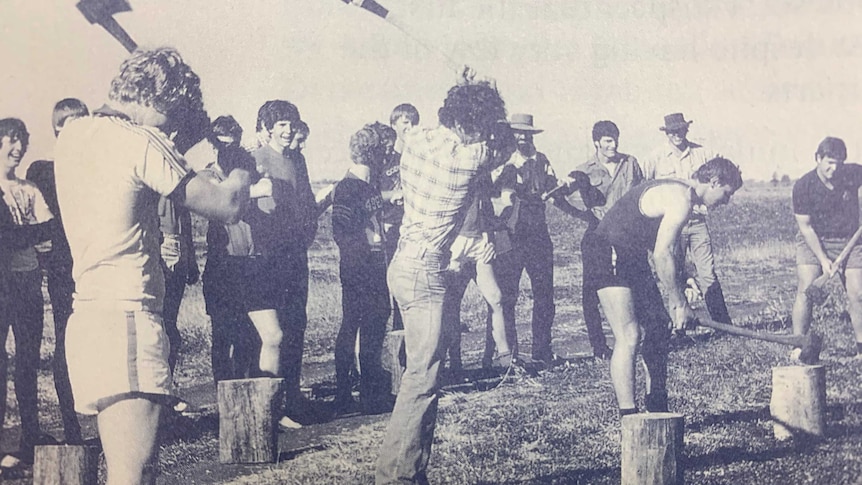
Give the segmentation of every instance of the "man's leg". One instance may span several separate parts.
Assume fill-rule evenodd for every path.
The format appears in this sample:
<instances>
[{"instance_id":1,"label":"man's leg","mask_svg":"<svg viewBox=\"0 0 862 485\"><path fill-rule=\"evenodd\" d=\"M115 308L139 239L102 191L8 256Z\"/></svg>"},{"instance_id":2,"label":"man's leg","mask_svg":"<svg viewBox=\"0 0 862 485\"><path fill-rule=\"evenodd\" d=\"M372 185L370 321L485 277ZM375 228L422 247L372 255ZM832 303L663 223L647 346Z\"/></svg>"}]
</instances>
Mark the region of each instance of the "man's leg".
<instances>
[{"instance_id":1,"label":"man's leg","mask_svg":"<svg viewBox=\"0 0 862 485\"><path fill-rule=\"evenodd\" d=\"M58 264L47 270L47 285L52 307L55 338L55 348L53 360L53 377L63 423L65 443L77 444L82 442L80 425L74 410L74 400L69 379L66 357L66 326L72 311L72 302L74 290L74 282L71 275L71 266Z\"/></svg>"},{"instance_id":2,"label":"man's leg","mask_svg":"<svg viewBox=\"0 0 862 485\"><path fill-rule=\"evenodd\" d=\"M588 258L584 258L585 247L590 244L590 240L593 236L592 232L585 233L581 245L582 261L582 306L584 319L591 347L595 356L601 358L610 358L611 352L602 328L602 317L599 308L600 303L597 291L593 283L588 276L590 273L588 266L596 263Z\"/></svg>"},{"instance_id":3,"label":"man's leg","mask_svg":"<svg viewBox=\"0 0 862 485\"><path fill-rule=\"evenodd\" d=\"M448 275L447 291L443 311L443 316L446 327L452 329L449 335L447 348L448 358L448 370L456 377L463 369L461 354L462 326L460 317L462 300L467 287L475 274L471 264L464 264L459 273L453 273Z\"/></svg>"},{"instance_id":4,"label":"man's leg","mask_svg":"<svg viewBox=\"0 0 862 485\"><path fill-rule=\"evenodd\" d=\"M289 268L286 274L288 285L286 292L286 306L280 317L284 331L284 341L282 345L281 374L285 379L288 409L293 410L302 400L300 388L305 332L307 325L307 313L306 309L309 287L309 276L307 251L303 250L293 251L287 256Z\"/></svg>"},{"instance_id":5,"label":"man's leg","mask_svg":"<svg viewBox=\"0 0 862 485\"><path fill-rule=\"evenodd\" d=\"M19 412L21 419L21 448L22 458L28 462L32 461L34 447L41 434L38 421L37 374L44 321L43 310L43 298L41 290L42 275L40 270L22 272L13 272L13 295L14 295L12 328L15 335L16 361L15 370L15 390L19 406Z\"/></svg>"},{"instance_id":6,"label":"man's leg","mask_svg":"<svg viewBox=\"0 0 862 485\"><path fill-rule=\"evenodd\" d=\"M606 287L597 291L601 304L614 336L615 344L610 364L611 377L617 400L621 412L631 412L636 410L635 395L635 359L640 336L640 330L635 313L634 301L631 289L624 287Z\"/></svg>"},{"instance_id":7,"label":"man's leg","mask_svg":"<svg viewBox=\"0 0 862 485\"><path fill-rule=\"evenodd\" d=\"M97 421L102 448L105 455L108 473L106 485L134 485L155 484L156 471L156 440L160 413L163 406L144 398L136 398L119 401L99 412Z\"/></svg>"},{"instance_id":8,"label":"man's leg","mask_svg":"<svg viewBox=\"0 0 862 485\"><path fill-rule=\"evenodd\" d=\"M807 334L810 328L812 320L812 303L806 294L806 290L816 278L822 274L822 268L818 265L814 265L804 264L802 265L797 265L797 292L792 311L792 321L793 333L796 335L803 335Z\"/></svg>"},{"instance_id":9,"label":"man's leg","mask_svg":"<svg viewBox=\"0 0 862 485\"><path fill-rule=\"evenodd\" d=\"M186 280L187 270L183 261L179 261L173 270L165 269L165 292L163 304L163 320L170 346L169 363L172 373L174 372L179 355L182 341L177 322L180 307L186 284Z\"/></svg>"},{"instance_id":10,"label":"man's leg","mask_svg":"<svg viewBox=\"0 0 862 485\"><path fill-rule=\"evenodd\" d=\"M443 308L446 289L444 270L447 261L428 259L429 255L422 259L401 255L398 251L389 270L388 279L389 287L401 306L405 327L405 342L407 357L406 368L377 464L376 484L412 483L427 484L426 472L436 423L439 385L438 380L440 365L445 353L447 340L444 328Z\"/></svg>"},{"instance_id":11,"label":"man's leg","mask_svg":"<svg viewBox=\"0 0 862 485\"><path fill-rule=\"evenodd\" d=\"M367 303L365 300L367 296L363 290L364 282L362 276L362 268L347 264L342 260L340 267L340 278L342 290L342 321L336 337L334 353L335 355L336 395L335 399L338 406L345 406L352 402L352 384L350 375L355 363L355 343L360 324L364 317ZM363 364L361 370L363 377L366 370Z\"/></svg>"},{"instance_id":12,"label":"man's leg","mask_svg":"<svg viewBox=\"0 0 862 485\"><path fill-rule=\"evenodd\" d=\"M383 369L381 359L383 344L386 332L386 325L391 311L389 294L386 284L386 268L382 255L378 263L368 268L365 303L366 307L363 313L365 317L361 323L359 339L360 341L359 358L361 370L360 381L360 398L363 412L370 413L389 411L391 391L391 384Z\"/></svg>"},{"instance_id":13,"label":"man's leg","mask_svg":"<svg viewBox=\"0 0 862 485\"><path fill-rule=\"evenodd\" d=\"M640 279L632 290L636 314L643 325L643 341L641 347L641 351L646 370L646 394L645 405L648 412L668 412L666 384L670 335L669 325L671 320L666 310L661 293L648 265L644 262Z\"/></svg>"},{"instance_id":14,"label":"man's leg","mask_svg":"<svg viewBox=\"0 0 862 485\"><path fill-rule=\"evenodd\" d=\"M532 325L532 358L550 364L553 358L552 345L552 326L555 314L554 291L553 279L554 275L553 258L553 246L546 229L538 234L536 238L531 238L531 242L528 248L528 256L524 258L524 266L529 277L533 296Z\"/></svg>"},{"instance_id":15,"label":"man's leg","mask_svg":"<svg viewBox=\"0 0 862 485\"><path fill-rule=\"evenodd\" d=\"M708 227L705 221L698 221L688 224L688 241L690 254L696 270L695 280L698 286L704 293L704 298L707 309L711 318L720 323L732 324L721 287L715 271L714 258Z\"/></svg>"},{"instance_id":16,"label":"man's leg","mask_svg":"<svg viewBox=\"0 0 862 485\"><path fill-rule=\"evenodd\" d=\"M504 320L507 324L506 333L513 358L518 357L519 350L515 317L515 308L518 300L520 279L523 271L523 264L520 252L517 248L496 257L493 264L496 279L502 293L502 306L504 314ZM494 348L486 346L486 356L493 358ZM485 328L492 327L490 308ZM493 340L489 341L485 342L493 345Z\"/></svg>"}]
</instances>

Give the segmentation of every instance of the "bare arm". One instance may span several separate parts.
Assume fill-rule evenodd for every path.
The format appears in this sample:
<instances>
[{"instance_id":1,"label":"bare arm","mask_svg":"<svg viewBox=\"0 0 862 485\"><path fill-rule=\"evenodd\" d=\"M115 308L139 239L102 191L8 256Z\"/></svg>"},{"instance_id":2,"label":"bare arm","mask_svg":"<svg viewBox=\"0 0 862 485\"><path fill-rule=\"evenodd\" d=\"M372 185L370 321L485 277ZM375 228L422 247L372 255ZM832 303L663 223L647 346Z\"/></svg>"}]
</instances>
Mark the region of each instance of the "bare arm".
<instances>
[{"instance_id":1,"label":"bare arm","mask_svg":"<svg viewBox=\"0 0 862 485\"><path fill-rule=\"evenodd\" d=\"M230 224L237 222L240 218L249 198L250 177L247 171L240 169L234 169L225 180L219 183L215 183L209 178L197 175L193 176L178 193L171 196L179 197L178 202L192 211L206 218Z\"/></svg>"},{"instance_id":2,"label":"bare arm","mask_svg":"<svg viewBox=\"0 0 862 485\"><path fill-rule=\"evenodd\" d=\"M680 329L684 328L686 322L693 316L684 294L684 284L680 281L675 254L678 249L677 243L683 227L687 222L691 213L692 203L687 190L684 194L679 192L674 193L672 197L663 197L661 204L663 208L663 216L658 231L654 251L654 260L657 274L668 295L668 304L675 328Z\"/></svg>"},{"instance_id":3,"label":"bare arm","mask_svg":"<svg viewBox=\"0 0 862 485\"><path fill-rule=\"evenodd\" d=\"M795 218L801 234L806 243L815 255L820 263L824 273L831 276L833 272L832 266L832 262L824 250L820 240L813 228L810 215L805 215L795 214Z\"/></svg>"}]
</instances>

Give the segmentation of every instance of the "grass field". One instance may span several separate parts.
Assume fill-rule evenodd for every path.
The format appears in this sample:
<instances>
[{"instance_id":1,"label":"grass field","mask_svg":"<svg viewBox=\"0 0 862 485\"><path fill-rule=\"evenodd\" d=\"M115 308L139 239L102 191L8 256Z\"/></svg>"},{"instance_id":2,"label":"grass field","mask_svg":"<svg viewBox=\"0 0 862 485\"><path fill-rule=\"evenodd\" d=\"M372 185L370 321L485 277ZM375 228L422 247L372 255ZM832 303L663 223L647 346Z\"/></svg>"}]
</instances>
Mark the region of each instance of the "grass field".
<instances>
[{"instance_id":1,"label":"grass field","mask_svg":"<svg viewBox=\"0 0 862 485\"><path fill-rule=\"evenodd\" d=\"M827 369L828 431L823 441L775 441L769 416L771 368L790 364L786 346L722 335L705 334L675 344L671 357L669 388L671 409L686 416L684 464L688 484L862 484L862 389L858 386L862 360L852 359L852 333L843 312L846 302L842 290L832 282L832 296L816 313L816 328L826 337L822 360ZM538 378L512 378L489 390L477 391L463 385L446 392L442 398L429 475L431 483L468 484L514 483L605 484L620 483L620 426L606 362L586 358L541 374ZM730 205L709 215L718 268L731 313L738 322L762 331L789 332L789 315L795 288L793 249L795 229L787 187L745 186ZM291 446L278 463L264 466L230 466L217 464L217 431L213 415L205 415L177 426L162 446L160 483L288 484L373 483L373 470L387 421L386 416L346 423L336 432L320 424L321 433L284 438ZM337 274L337 251L331 237L327 215L311 251L311 284L305 352L304 385L316 389L332 386L334 342L340 320L340 290ZM584 226L549 207L549 221L555 246L555 296L557 307L553 344L558 354L569 356L588 351L580 308L580 238ZM209 323L203 309L200 285L188 288L179 323L187 344L177 377L180 387L190 387L209 380ZM477 293L470 289L463 305L463 320L472 330L464 335L464 364L477 365L482 349L484 310ZM42 420L46 429L60 428L48 369L53 340L50 324L46 326L40 387L44 400ZM517 315L520 348L529 349L530 284L523 282ZM17 418L14 398L9 398L9 424Z\"/></svg>"}]
</instances>

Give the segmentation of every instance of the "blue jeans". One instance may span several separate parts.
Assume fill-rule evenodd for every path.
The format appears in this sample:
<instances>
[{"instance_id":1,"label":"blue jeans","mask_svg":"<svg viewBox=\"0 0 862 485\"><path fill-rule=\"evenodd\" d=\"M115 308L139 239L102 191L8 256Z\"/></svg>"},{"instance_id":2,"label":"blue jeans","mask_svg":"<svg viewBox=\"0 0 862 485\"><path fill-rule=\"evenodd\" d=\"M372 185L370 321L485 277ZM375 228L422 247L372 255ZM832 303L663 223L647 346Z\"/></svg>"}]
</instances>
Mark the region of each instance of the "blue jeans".
<instances>
[{"instance_id":1,"label":"blue jeans","mask_svg":"<svg viewBox=\"0 0 862 485\"><path fill-rule=\"evenodd\" d=\"M404 324L407 361L404 375L377 464L376 484L408 483L413 484L427 484L426 471L430 454L437 414L440 366L453 331L448 321L444 324L443 311L448 288L447 277L448 254L430 251L402 239L394 256L388 272L389 288L400 307Z\"/></svg>"}]
</instances>

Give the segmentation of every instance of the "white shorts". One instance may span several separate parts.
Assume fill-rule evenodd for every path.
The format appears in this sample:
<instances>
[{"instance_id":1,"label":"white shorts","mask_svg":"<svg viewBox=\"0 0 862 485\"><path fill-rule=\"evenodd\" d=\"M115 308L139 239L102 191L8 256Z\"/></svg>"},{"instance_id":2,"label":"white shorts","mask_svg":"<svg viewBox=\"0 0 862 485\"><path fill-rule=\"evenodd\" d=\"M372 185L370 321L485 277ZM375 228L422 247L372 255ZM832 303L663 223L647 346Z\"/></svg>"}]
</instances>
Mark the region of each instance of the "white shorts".
<instances>
[{"instance_id":1,"label":"white shorts","mask_svg":"<svg viewBox=\"0 0 862 485\"><path fill-rule=\"evenodd\" d=\"M76 302L75 309L68 321L66 338L68 370L74 397L76 411L83 414L97 414L112 404L124 399L139 397L162 400L168 405L172 389L172 378L168 362L169 345L160 314L143 311L127 311L90 304Z\"/></svg>"},{"instance_id":2,"label":"white shorts","mask_svg":"<svg viewBox=\"0 0 862 485\"><path fill-rule=\"evenodd\" d=\"M489 243L486 238L480 237L467 237L458 235L453 242L450 248L451 255L450 260L459 263L477 262L481 260L486 252Z\"/></svg>"}]
</instances>

